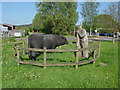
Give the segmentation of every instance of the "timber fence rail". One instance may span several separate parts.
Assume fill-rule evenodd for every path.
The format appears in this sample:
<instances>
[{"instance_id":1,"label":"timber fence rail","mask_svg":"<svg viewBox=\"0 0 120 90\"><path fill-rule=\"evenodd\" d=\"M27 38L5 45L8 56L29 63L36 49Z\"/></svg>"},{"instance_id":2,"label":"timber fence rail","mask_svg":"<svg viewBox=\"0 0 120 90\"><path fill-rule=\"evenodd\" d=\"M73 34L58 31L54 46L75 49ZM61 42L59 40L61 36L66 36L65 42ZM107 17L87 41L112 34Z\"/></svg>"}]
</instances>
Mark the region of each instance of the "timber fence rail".
<instances>
[{"instance_id":1,"label":"timber fence rail","mask_svg":"<svg viewBox=\"0 0 120 90\"><path fill-rule=\"evenodd\" d=\"M75 65L77 70L78 66L79 65L88 63L93 62L94 65L95 63L96 58L100 56L100 42L88 42L90 43L94 43L97 45L86 48L78 49L80 48L74 49L46 49L46 47L45 47L42 49L29 48L25 48L25 44L26 42L25 41L18 43L14 43L13 48L13 56L15 60L17 63L18 66L20 64L18 63L25 64L29 64L41 66L45 67L48 66L58 66L71 65ZM50 52L76 52L76 61L71 63L61 63L47 64L47 53ZM25 54L27 51L32 51L43 52L43 54L44 60L43 58L44 62L43 63L39 63L27 61L20 61L20 56L21 54ZM90 60L82 61L79 62L79 53L80 51L84 51L87 50L95 52L93 54L94 58ZM22 47L19 46L22 45ZM22 52L19 51L22 50ZM17 55L16 53L17 51Z\"/></svg>"}]
</instances>

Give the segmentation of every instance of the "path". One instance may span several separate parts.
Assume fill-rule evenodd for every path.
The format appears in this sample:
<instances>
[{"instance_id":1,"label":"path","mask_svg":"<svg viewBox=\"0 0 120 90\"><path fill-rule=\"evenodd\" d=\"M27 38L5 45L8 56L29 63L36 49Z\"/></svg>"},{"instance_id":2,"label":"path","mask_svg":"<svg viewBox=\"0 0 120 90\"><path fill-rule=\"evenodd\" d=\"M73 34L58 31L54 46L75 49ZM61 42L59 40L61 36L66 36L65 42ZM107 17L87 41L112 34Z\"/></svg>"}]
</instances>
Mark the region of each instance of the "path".
<instances>
[{"instance_id":1,"label":"path","mask_svg":"<svg viewBox=\"0 0 120 90\"><path fill-rule=\"evenodd\" d=\"M98 38L89 38L89 40L96 41L112 41L112 37L107 37L101 36ZM76 40L76 38L71 37L67 37L67 40ZM16 40L27 40L27 38L16 38ZM120 41L120 37L119 39L115 38L116 41Z\"/></svg>"}]
</instances>

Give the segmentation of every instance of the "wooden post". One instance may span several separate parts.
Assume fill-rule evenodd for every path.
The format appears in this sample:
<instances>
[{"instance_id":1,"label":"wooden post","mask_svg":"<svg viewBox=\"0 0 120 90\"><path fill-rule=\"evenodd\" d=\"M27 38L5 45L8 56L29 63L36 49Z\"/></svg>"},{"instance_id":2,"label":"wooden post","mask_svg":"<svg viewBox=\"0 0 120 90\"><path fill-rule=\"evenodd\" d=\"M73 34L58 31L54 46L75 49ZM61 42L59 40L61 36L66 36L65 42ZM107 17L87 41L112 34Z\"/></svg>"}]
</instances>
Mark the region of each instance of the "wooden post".
<instances>
[{"instance_id":1,"label":"wooden post","mask_svg":"<svg viewBox=\"0 0 120 90\"><path fill-rule=\"evenodd\" d=\"M13 55L15 58L15 48L13 46Z\"/></svg>"},{"instance_id":2,"label":"wooden post","mask_svg":"<svg viewBox=\"0 0 120 90\"><path fill-rule=\"evenodd\" d=\"M78 62L79 56L79 52L76 52L76 69L78 69Z\"/></svg>"},{"instance_id":3,"label":"wooden post","mask_svg":"<svg viewBox=\"0 0 120 90\"><path fill-rule=\"evenodd\" d=\"M76 40L77 49L78 49L82 48L80 46L80 39L78 35L78 32L77 34L77 42ZM82 55L80 54L82 54L80 50L78 53L80 58Z\"/></svg>"},{"instance_id":4,"label":"wooden post","mask_svg":"<svg viewBox=\"0 0 120 90\"><path fill-rule=\"evenodd\" d=\"M77 51L76 54L76 69L78 69L78 62L80 53ZM79 47L76 48L79 49Z\"/></svg>"},{"instance_id":5,"label":"wooden post","mask_svg":"<svg viewBox=\"0 0 120 90\"><path fill-rule=\"evenodd\" d=\"M19 62L20 58L19 57L20 53L18 47L17 49L17 64L19 67Z\"/></svg>"},{"instance_id":6,"label":"wooden post","mask_svg":"<svg viewBox=\"0 0 120 90\"><path fill-rule=\"evenodd\" d=\"M115 32L113 32L113 44L115 41Z\"/></svg>"},{"instance_id":7,"label":"wooden post","mask_svg":"<svg viewBox=\"0 0 120 90\"><path fill-rule=\"evenodd\" d=\"M46 66L46 50L45 52L46 48L45 46L44 49L44 69Z\"/></svg>"},{"instance_id":8,"label":"wooden post","mask_svg":"<svg viewBox=\"0 0 120 90\"><path fill-rule=\"evenodd\" d=\"M96 54L98 53L96 53L97 51L95 48L94 53L94 58L96 58ZM93 65L95 65L95 59L93 62Z\"/></svg>"},{"instance_id":9,"label":"wooden post","mask_svg":"<svg viewBox=\"0 0 120 90\"><path fill-rule=\"evenodd\" d=\"M15 46L13 44L13 55L15 58Z\"/></svg>"},{"instance_id":10,"label":"wooden post","mask_svg":"<svg viewBox=\"0 0 120 90\"><path fill-rule=\"evenodd\" d=\"M97 38L99 38L99 32L97 32L96 35Z\"/></svg>"},{"instance_id":11,"label":"wooden post","mask_svg":"<svg viewBox=\"0 0 120 90\"><path fill-rule=\"evenodd\" d=\"M98 57L100 57L100 42L98 43L99 47L97 48L99 48Z\"/></svg>"},{"instance_id":12,"label":"wooden post","mask_svg":"<svg viewBox=\"0 0 120 90\"><path fill-rule=\"evenodd\" d=\"M23 48L25 48L25 42L23 42ZM25 54L25 50L23 50L23 54Z\"/></svg>"}]
</instances>

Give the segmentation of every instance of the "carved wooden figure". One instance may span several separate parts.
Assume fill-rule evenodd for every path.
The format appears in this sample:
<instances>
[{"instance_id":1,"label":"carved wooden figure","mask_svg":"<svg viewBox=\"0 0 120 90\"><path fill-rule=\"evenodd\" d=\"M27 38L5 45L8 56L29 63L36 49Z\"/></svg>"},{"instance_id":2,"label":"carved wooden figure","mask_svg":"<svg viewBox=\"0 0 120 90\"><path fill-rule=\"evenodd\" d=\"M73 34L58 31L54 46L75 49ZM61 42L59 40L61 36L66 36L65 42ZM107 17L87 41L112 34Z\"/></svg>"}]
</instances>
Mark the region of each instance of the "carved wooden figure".
<instances>
[{"instance_id":1,"label":"carved wooden figure","mask_svg":"<svg viewBox=\"0 0 120 90\"><path fill-rule=\"evenodd\" d=\"M75 28L77 28L77 33L75 33L79 35L78 36L80 41L79 42L80 44L80 48L88 48L88 38L86 30L84 29L79 25ZM81 57L82 57L88 58L88 50L84 50L86 51L81 51L79 55ZM76 36L77 36L78 35L76 35Z\"/></svg>"}]
</instances>

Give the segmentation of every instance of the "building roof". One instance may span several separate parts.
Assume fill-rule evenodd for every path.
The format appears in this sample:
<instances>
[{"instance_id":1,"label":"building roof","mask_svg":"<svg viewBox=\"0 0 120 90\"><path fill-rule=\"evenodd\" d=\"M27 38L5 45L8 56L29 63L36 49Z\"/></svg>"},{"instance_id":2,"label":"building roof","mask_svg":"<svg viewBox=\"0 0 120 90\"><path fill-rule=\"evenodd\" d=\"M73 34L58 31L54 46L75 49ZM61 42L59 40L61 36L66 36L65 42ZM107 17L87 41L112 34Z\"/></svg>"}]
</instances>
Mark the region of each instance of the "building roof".
<instances>
[{"instance_id":1,"label":"building roof","mask_svg":"<svg viewBox=\"0 0 120 90\"><path fill-rule=\"evenodd\" d=\"M5 24L1 24L3 25L13 27L15 25Z\"/></svg>"}]
</instances>

